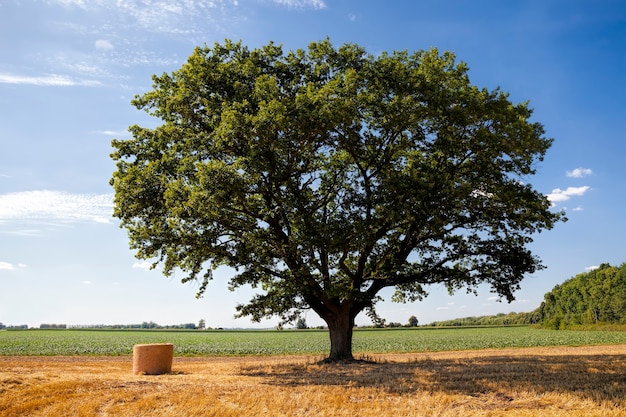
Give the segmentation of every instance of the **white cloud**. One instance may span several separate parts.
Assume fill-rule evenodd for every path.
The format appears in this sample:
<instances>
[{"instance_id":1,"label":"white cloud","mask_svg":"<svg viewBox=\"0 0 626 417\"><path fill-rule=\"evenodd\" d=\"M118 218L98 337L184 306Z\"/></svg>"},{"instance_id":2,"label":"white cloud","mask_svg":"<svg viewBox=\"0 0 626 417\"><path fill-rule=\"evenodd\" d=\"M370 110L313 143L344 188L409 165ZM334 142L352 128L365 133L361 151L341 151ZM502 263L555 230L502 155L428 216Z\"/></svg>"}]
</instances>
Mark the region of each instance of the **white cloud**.
<instances>
[{"instance_id":1,"label":"white cloud","mask_svg":"<svg viewBox=\"0 0 626 417\"><path fill-rule=\"evenodd\" d=\"M66 76L54 74L39 76L28 76L5 73L0 73L0 84L17 84L24 85L47 86L57 87L74 86L95 86L100 85L101 82L89 80L75 80Z\"/></svg>"},{"instance_id":2,"label":"white cloud","mask_svg":"<svg viewBox=\"0 0 626 417\"><path fill-rule=\"evenodd\" d=\"M593 266L589 266L584 269L587 271L591 271L599 268L599 266L597 265L591 265Z\"/></svg>"},{"instance_id":3,"label":"white cloud","mask_svg":"<svg viewBox=\"0 0 626 417\"><path fill-rule=\"evenodd\" d=\"M113 45L110 41L101 39L95 42L95 45L96 49L106 51L115 49Z\"/></svg>"},{"instance_id":4,"label":"white cloud","mask_svg":"<svg viewBox=\"0 0 626 417\"><path fill-rule=\"evenodd\" d=\"M0 261L0 270L13 270L16 268L11 263Z\"/></svg>"},{"instance_id":5,"label":"white cloud","mask_svg":"<svg viewBox=\"0 0 626 417\"><path fill-rule=\"evenodd\" d=\"M112 214L113 200L113 194L72 194L58 191L42 190L11 193L0 195L0 220L57 220L73 222L78 221L84 221L102 223L111 223L110 218Z\"/></svg>"},{"instance_id":6,"label":"white cloud","mask_svg":"<svg viewBox=\"0 0 626 417\"><path fill-rule=\"evenodd\" d=\"M585 194L591 188L588 186L583 186L579 187L569 187L564 190L557 188L553 189L551 193L546 196L553 204L556 203L565 201L569 200L573 196L581 196Z\"/></svg>"},{"instance_id":7,"label":"white cloud","mask_svg":"<svg viewBox=\"0 0 626 417\"><path fill-rule=\"evenodd\" d=\"M111 221L110 219L106 217L94 216L91 220L94 222L103 224L107 224L111 223Z\"/></svg>"},{"instance_id":8,"label":"white cloud","mask_svg":"<svg viewBox=\"0 0 626 417\"><path fill-rule=\"evenodd\" d=\"M585 176L592 175L593 173L592 169L579 167L571 171L566 171L566 176L572 178L581 178Z\"/></svg>"},{"instance_id":9,"label":"white cloud","mask_svg":"<svg viewBox=\"0 0 626 417\"><path fill-rule=\"evenodd\" d=\"M583 211L584 209L582 207L579 206L574 208L573 207L572 211L579 212L579 211Z\"/></svg>"},{"instance_id":10,"label":"white cloud","mask_svg":"<svg viewBox=\"0 0 626 417\"><path fill-rule=\"evenodd\" d=\"M132 266L134 268L142 269L146 270L150 270L152 265L152 263L147 261L143 261L139 262L135 262Z\"/></svg>"},{"instance_id":11,"label":"white cloud","mask_svg":"<svg viewBox=\"0 0 626 417\"><path fill-rule=\"evenodd\" d=\"M92 281L91 281L85 280L87 281L83 281L81 282L85 285L91 285L92 283Z\"/></svg>"}]
</instances>

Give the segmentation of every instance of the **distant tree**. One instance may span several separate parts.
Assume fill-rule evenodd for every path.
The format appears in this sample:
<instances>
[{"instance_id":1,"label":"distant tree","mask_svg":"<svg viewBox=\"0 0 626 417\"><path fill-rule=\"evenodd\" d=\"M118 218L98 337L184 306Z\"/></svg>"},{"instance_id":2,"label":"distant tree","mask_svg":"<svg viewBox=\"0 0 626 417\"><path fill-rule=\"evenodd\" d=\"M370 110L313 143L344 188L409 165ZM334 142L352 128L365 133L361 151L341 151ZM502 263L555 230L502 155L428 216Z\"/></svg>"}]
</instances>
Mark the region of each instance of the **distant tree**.
<instances>
[{"instance_id":1,"label":"distant tree","mask_svg":"<svg viewBox=\"0 0 626 417\"><path fill-rule=\"evenodd\" d=\"M297 319L296 328L299 329L308 329L308 326L305 319L301 317Z\"/></svg>"},{"instance_id":2,"label":"distant tree","mask_svg":"<svg viewBox=\"0 0 626 417\"><path fill-rule=\"evenodd\" d=\"M231 288L249 285L264 291L236 308L239 316L249 316L256 321L276 314L288 323L310 308L328 324L330 339L329 361L352 360L352 334L357 314L374 309L382 289L395 288L394 302L418 301L426 296L429 284L443 284L449 291L486 284L509 302L524 276L543 267L527 247L535 233L551 228L563 215L552 211L547 197L532 188L529 178L551 144L540 123L531 122L528 103L513 104L504 91L480 89L469 82L467 65L455 62L454 54L435 50L370 55L358 45L348 44L336 49L327 40L310 44L308 49L286 53L274 43L253 50L234 42L198 47L178 71L153 77L153 90L134 98L133 105L164 121L155 128L131 126L132 139L112 141L116 166L111 183L115 191L115 214L129 233L130 243L138 258L162 263L165 275L185 270L184 282L200 278L199 295L204 293L215 269L224 264L236 271L230 281Z\"/></svg>"},{"instance_id":3,"label":"distant tree","mask_svg":"<svg viewBox=\"0 0 626 417\"><path fill-rule=\"evenodd\" d=\"M47 324L43 323L45 324L40 324L40 329L66 329L68 325L64 324Z\"/></svg>"},{"instance_id":4,"label":"distant tree","mask_svg":"<svg viewBox=\"0 0 626 417\"><path fill-rule=\"evenodd\" d=\"M197 327L199 328L197 329L205 329L206 327L206 323L204 319L200 319Z\"/></svg>"},{"instance_id":5,"label":"distant tree","mask_svg":"<svg viewBox=\"0 0 626 417\"><path fill-rule=\"evenodd\" d=\"M413 315L409 317L408 322L409 327L417 327L419 323L419 322L416 316Z\"/></svg>"},{"instance_id":6,"label":"distant tree","mask_svg":"<svg viewBox=\"0 0 626 417\"><path fill-rule=\"evenodd\" d=\"M4 329L7 327L2 323L0 321L0 330L3 329Z\"/></svg>"}]
</instances>

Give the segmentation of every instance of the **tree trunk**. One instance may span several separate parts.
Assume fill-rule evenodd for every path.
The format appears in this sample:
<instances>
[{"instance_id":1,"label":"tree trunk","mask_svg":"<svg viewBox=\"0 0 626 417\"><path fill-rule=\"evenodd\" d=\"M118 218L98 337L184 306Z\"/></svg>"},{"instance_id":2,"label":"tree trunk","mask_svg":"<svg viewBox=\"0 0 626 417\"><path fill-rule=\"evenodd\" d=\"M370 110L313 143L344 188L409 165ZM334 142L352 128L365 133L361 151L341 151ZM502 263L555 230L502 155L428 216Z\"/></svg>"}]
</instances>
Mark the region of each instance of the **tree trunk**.
<instances>
[{"instance_id":1,"label":"tree trunk","mask_svg":"<svg viewBox=\"0 0 626 417\"><path fill-rule=\"evenodd\" d=\"M352 352L352 341L354 322L355 319L349 310L345 311L345 310L338 314L334 314L331 316L324 318L328 325L331 345L329 357L325 360L328 362L349 361L354 360Z\"/></svg>"}]
</instances>

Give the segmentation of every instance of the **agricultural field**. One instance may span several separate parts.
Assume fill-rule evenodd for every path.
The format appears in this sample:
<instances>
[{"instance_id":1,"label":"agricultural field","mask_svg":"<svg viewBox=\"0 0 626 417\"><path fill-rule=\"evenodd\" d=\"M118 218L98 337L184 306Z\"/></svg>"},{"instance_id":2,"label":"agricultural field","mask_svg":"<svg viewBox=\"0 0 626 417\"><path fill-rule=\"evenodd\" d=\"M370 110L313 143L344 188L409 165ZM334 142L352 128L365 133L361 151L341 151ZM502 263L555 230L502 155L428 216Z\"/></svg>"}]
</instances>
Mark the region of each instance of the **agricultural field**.
<instances>
[{"instance_id":1,"label":"agricultural field","mask_svg":"<svg viewBox=\"0 0 626 417\"><path fill-rule=\"evenodd\" d=\"M157 376L135 375L131 372L132 359L128 356L0 356L0 417L90 416L121 417L151 416L170 417L206 416L233 417L237 416L412 417L427 416L450 417L481 417L492 416L525 417L626 417L626 344L605 346L547 347L382 354L370 354L370 361L351 364L320 365L312 355L175 357L171 373Z\"/></svg>"},{"instance_id":2,"label":"agricultural field","mask_svg":"<svg viewBox=\"0 0 626 417\"><path fill-rule=\"evenodd\" d=\"M22 330L18 331L0 331L0 356L76 356L88 355L95 356L117 356L132 355L133 344L148 343L174 343L176 356L230 356L253 355L326 355L329 349L328 332L323 330L245 331L232 331L100 330ZM626 344L626 332L596 331L567 331L541 330L528 327L479 327L475 328L361 329L354 332L354 355L364 354L448 351L555 346L581 346Z\"/></svg>"},{"instance_id":3,"label":"agricultural field","mask_svg":"<svg viewBox=\"0 0 626 417\"><path fill-rule=\"evenodd\" d=\"M195 416L317 416L338 417L481 416L626 417L626 332L540 330L527 327L476 328L360 329L354 333L354 355L366 360L350 364L323 365L318 362L328 353L328 332L319 330L251 331L49 330L0 331L0 417L87 416L157 416L170 417ZM132 374L132 348L134 344L168 342L176 345L172 373L156 376Z\"/></svg>"}]
</instances>

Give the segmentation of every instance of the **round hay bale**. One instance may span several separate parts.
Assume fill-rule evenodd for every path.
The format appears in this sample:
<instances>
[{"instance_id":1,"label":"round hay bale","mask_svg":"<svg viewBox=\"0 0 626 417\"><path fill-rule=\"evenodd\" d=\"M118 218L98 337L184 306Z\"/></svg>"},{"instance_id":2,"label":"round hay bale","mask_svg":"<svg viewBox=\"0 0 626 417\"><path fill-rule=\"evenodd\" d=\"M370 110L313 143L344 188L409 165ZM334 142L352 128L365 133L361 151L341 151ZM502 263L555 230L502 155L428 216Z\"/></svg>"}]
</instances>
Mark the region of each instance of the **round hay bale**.
<instances>
[{"instance_id":1,"label":"round hay bale","mask_svg":"<svg viewBox=\"0 0 626 417\"><path fill-rule=\"evenodd\" d=\"M172 372L171 371L173 358L173 352L174 346L170 343L164 343L160 344L142 344L134 345L133 350L133 374L158 375Z\"/></svg>"}]
</instances>

